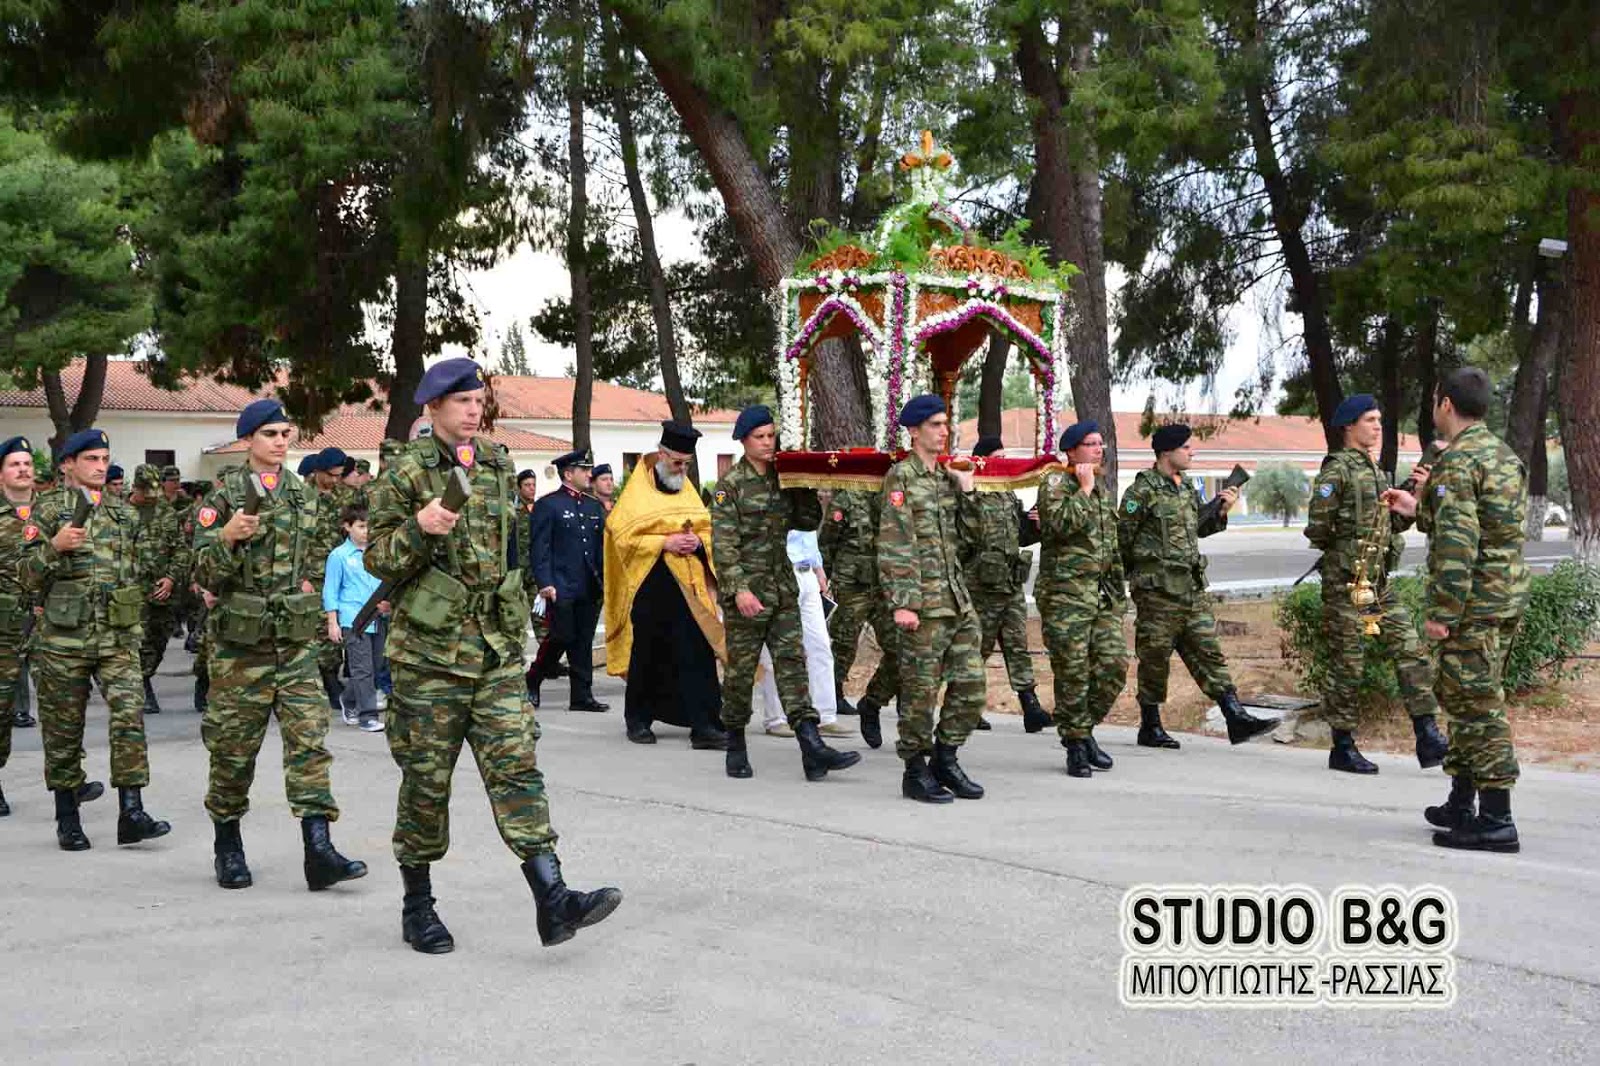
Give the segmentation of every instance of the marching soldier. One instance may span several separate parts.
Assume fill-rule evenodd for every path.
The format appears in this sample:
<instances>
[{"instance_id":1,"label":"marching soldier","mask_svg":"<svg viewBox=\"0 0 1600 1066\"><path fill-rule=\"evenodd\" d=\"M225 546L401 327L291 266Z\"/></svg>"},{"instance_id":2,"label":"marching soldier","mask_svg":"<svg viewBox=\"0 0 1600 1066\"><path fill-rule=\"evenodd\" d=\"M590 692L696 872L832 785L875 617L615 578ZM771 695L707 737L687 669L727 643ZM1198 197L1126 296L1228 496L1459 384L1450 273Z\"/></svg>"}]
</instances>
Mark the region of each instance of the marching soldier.
<instances>
[{"instance_id":1,"label":"marching soldier","mask_svg":"<svg viewBox=\"0 0 1600 1066\"><path fill-rule=\"evenodd\" d=\"M394 683L386 724L391 753L402 772L393 842L404 885L402 938L420 953L451 952L455 942L435 911L430 867L448 852L451 777L464 740L472 746L501 837L518 858L536 901L538 933L544 945L560 944L607 917L622 901L617 888L574 892L563 881L544 783L534 752L540 729L525 699L522 661L529 607L522 572L506 564L516 514L513 469L506 449L477 434L485 405L485 373L472 359L456 358L436 363L424 376L413 398L428 409L433 432L406 445L373 488L366 566L377 577L395 583L388 651ZM456 469L470 479L471 495L458 513L445 510L440 499Z\"/></svg>"},{"instance_id":2,"label":"marching soldier","mask_svg":"<svg viewBox=\"0 0 1600 1066\"><path fill-rule=\"evenodd\" d=\"M197 509L193 568L196 583L215 598L208 617L210 694L201 732L211 760L205 807L214 823L214 870L220 887L239 890L253 884L241 835L257 758L271 717L276 716L282 738L285 785L292 814L301 821L305 879L311 892L366 875L367 867L338 853L330 839L329 824L340 815L329 786L332 757L324 744L330 718L317 695L315 639L323 622L320 590L326 555L318 553L319 501L306 485L282 465L295 430L278 401L264 398L247 405L236 422L236 437L249 443L247 461L224 472L220 484ZM252 474L264 492L255 514L246 513Z\"/></svg>"},{"instance_id":3,"label":"marching soldier","mask_svg":"<svg viewBox=\"0 0 1600 1066\"><path fill-rule=\"evenodd\" d=\"M1331 424L1343 431L1344 447L1326 456L1312 491L1305 536L1321 552L1322 612L1330 664L1323 695L1324 714L1332 730L1329 769L1360 774L1376 774L1380 768L1360 754L1355 742L1359 685L1364 669L1363 613L1351 601L1350 590L1364 545L1381 542L1382 552L1368 563L1377 568L1368 574L1377 602L1372 606L1381 626L1377 639L1396 660L1400 691L1412 718L1419 764L1427 769L1443 762L1448 744L1437 728L1432 664L1420 641L1408 610L1397 599L1387 576L1399 560L1405 544L1401 532L1411 521L1392 515L1380 499L1391 484L1371 457L1381 442L1383 421L1374 396L1359 393L1340 402Z\"/></svg>"},{"instance_id":4,"label":"marching soldier","mask_svg":"<svg viewBox=\"0 0 1600 1066\"><path fill-rule=\"evenodd\" d=\"M899 682L898 648L899 636L882 595L877 560L877 540L882 508L882 494L847 490L835 491L819 535L819 546L837 605L829 624L840 714L849 713L842 688L856 657L862 626L872 627L882 656L857 706L863 738L874 750L882 745L881 708L896 695Z\"/></svg>"},{"instance_id":5,"label":"marching soldier","mask_svg":"<svg viewBox=\"0 0 1600 1066\"><path fill-rule=\"evenodd\" d=\"M33 662L46 764L46 784L55 794L58 842L62 850L81 851L91 847L78 814L80 800L101 794L97 783L87 784L83 768L85 712L92 679L97 677L110 711L111 782L119 790L118 844L135 843L167 835L170 825L152 818L143 808L141 792L150 777L139 686L138 650L144 597L140 573L141 546L137 517L123 502L102 493L109 462L109 437L99 429L85 429L66 439L58 456L66 485L37 501L23 530L24 551L19 570L22 584L45 608L35 633ZM83 526L72 524L85 490L93 506Z\"/></svg>"},{"instance_id":6,"label":"marching soldier","mask_svg":"<svg viewBox=\"0 0 1600 1066\"><path fill-rule=\"evenodd\" d=\"M755 675L763 644L769 649L783 710L800 746L806 780L819 782L830 772L858 764L859 752L841 752L827 746L819 732L819 717L811 702L804 654L798 583L786 550L788 529L816 530L821 518L820 501L813 489L781 490L774 463L778 434L769 408L757 404L740 412L731 436L743 445L744 455L718 483L712 502L712 545L724 617L728 658L724 676L722 721L727 730L726 773L733 778L753 777L744 734L751 715Z\"/></svg>"},{"instance_id":7,"label":"marching soldier","mask_svg":"<svg viewBox=\"0 0 1600 1066\"><path fill-rule=\"evenodd\" d=\"M177 606L180 590L188 584L190 565L188 543L181 537L177 515L160 491L160 469L150 464L142 464L135 469L133 487L128 502L138 516L142 547L141 561L146 587L143 624L144 630L140 653L145 715L161 713L153 688L153 679L177 626Z\"/></svg>"},{"instance_id":8,"label":"marching soldier","mask_svg":"<svg viewBox=\"0 0 1600 1066\"><path fill-rule=\"evenodd\" d=\"M114 464L108 467L104 490L108 494L118 499L125 498L125 470L120 466Z\"/></svg>"},{"instance_id":9,"label":"marching soldier","mask_svg":"<svg viewBox=\"0 0 1600 1066\"><path fill-rule=\"evenodd\" d=\"M1227 721L1229 740L1236 745L1275 727L1277 721L1254 716L1240 704L1218 641L1205 581L1206 560L1197 541L1227 528L1227 513L1237 498L1237 489L1223 489L1213 506L1202 506L1198 494L1183 478L1193 461L1190 426L1172 423L1158 428L1152 437L1156 465L1139 473L1123 497L1119 520L1119 542L1136 612L1135 638L1141 726L1136 740L1141 746L1177 749L1180 744L1163 729L1159 710L1166 697L1171 657L1175 649L1201 689L1217 703Z\"/></svg>"},{"instance_id":10,"label":"marching soldier","mask_svg":"<svg viewBox=\"0 0 1600 1066\"><path fill-rule=\"evenodd\" d=\"M342 449L330 446L321 450L312 457L310 478L318 497L317 551L323 559L342 542L344 535L339 519L343 509L356 499L357 492L344 481L356 468L355 462ZM332 709L337 712L343 712L343 686L340 676L344 660L344 650L342 644L328 640L320 625L316 636L318 669Z\"/></svg>"},{"instance_id":11,"label":"marching soldier","mask_svg":"<svg viewBox=\"0 0 1600 1066\"><path fill-rule=\"evenodd\" d=\"M890 468L884 482L877 555L881 586L899 633L900 678L897 753L905 764L902 795L922 802L945 803L957 798L981 799L985 792L961 767L956 754L980 720L986 700L986 684L979 652L981 629L958 557L961 543L974 535L979 519L971 470L944 470L937 463L948 442L950 429L944 402L934 395L920 395L905 403L898 422L910 433L911 454ZM944 707L935 724L935 706L941 684L947 686Z\"/></svg>"},{"instance_id":12,"label":"marching soldier","mask_svg":"<svg viewBox=\"0 0 1600 1066\"><path fill-rule=\"evenodd\" d=\"M33 596L21 585L19 565L25 550L38 539L37 532L31 538L26 535L34 510L34 472L32 446L26 437L17 436L0 443L0 770L5 767L10 754L13 728L22 724L12 711L23 663L23 648L32 614ZM10 815L10 808L0 788L0 816Z\"/></svg>"},{"instance_id":13,"label":"marching soldier","mask_svg":"<svg viewBox=\"0 0 1600 1066\"><path fill-rule=\"evenodd\" d=\"M1450 374L1435 392L1434 421L1449 446L1427 478L1422 500L1395 488L1384 494L1393 511L1416 519L1430 536L1424 634L1438 645L1437 696L1449 722L1450 740L1443 767L1453 782L1445 804L1425 808L1426 821L1447 831L1434 833L1434 844L1454 849L1517 852L1521 846L1510 808L1510 793L1520 774L1506 713L1503 679L1505 658L1527 605L1530 577L1523 555L1527 476L1519 458L1482 423L1492 397L1491 381L1481 369L1466 366Z\"/></svg>"},{"instance_id":14,"label":"marching soldier","mask_svg":"<svg viewBox=\"0 0 1600 1066\"><path fill-rule=\"evenodd\" d=\"M602 534L606 513L598 500L588 493L593 459L588 450L575 450L554 460L563 487L536 502L529 520L533 586L545 602L550 621L550 633L542 642L526 676L531 703L538 708L541 683L564 650L569 661L570 691L569 710L603 712L610 706L595 699L592 691L594 635L600 615L603 592Z\"/></svg>"},{"instance_id":15,"label":"marching soldier","mask_svg":"<svg viewBox=\"0 0 1600 1066\"><path fill-rule=\"evenodd\" d=\"M1064 431L1058 444L1071 470L1049 474L1040 490L1038 505L1042 541L1039 576L1034 587L1054 677L1055 709L1053 718L1067 755L1067 773L1074 777L1092 777L1094 770L1109 771L1114 764L1092 735L1126 684L1127 653L1122 622L1128 606L1118 534L1116 502L1112 492L1098 479L1106 448L1096 421L1081 421Z\"/></svg>"},{"instance_id":16,"label":"marching soldier","mask_svg":"<svg viewBox=\"0 0 1600 1066\"><path fill-rule=\"evenodd\" d=\"M963 545L962 562L982 631L980 657L986 662L998 639L1005 661L1008 677L1022 707L1025 731L1036 734L1052 721L1037 698L1028 641L1025 587L1032 560L1021 548L1039 542L1038 517L1026 515L1015 492L985 492L977 495L979 519L977 537ZM979 439L972 453L976 459L1004 458L1002 438L992 436ZM989 723L980 716L978 730L990 729Z\"/></svg>"}]
</instances>

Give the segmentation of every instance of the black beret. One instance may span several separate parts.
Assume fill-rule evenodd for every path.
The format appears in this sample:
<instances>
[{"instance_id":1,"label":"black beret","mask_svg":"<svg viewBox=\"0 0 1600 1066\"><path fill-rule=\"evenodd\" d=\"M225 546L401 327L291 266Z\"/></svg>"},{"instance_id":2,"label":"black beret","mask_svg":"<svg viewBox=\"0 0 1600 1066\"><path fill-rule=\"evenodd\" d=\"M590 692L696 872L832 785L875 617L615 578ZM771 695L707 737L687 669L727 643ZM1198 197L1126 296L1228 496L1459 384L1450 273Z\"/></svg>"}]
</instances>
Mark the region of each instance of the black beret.
<instances>
[{"instance_id":1,"label":"black beret","mask_svg":"<svg viewBox=\"0 0 1600 1066\"><path fill-rule=\"evenodd\" d=\"M1154 452L1158 454L1176 449L1186 443L1193 434L1190 426L1180 423L1162 425L1156 430L1151 439Z\"/></svg>"},{"instance_id":2,"label":"black beret","mask_svg":"<svg viewBox=\"0 0 1600 1066\"><path fill-rule=\"evenodd\" d=\"M27 438L19 435L0 442L0 460L15 452L21 452L32 453L32 446Z\"/></svg>"},{"instance_id":3,"label":"black beret","mask_svg":"<svg viewBox=\"0 0 1600 1066\"><path fill-rule=\"evenodd\" d=\"M125 480L125 470L119 465L112 465L108 468L106 480L109 482L121 480Z\"/></svg>"},{"instance_id":4,"label":"black beret","mask_svg":"<svg viewBox=\"0 0 1600 1066\"><path fill-rule=\"evenodd\" d=\"M426 371L414 394L414 401L419 404L425 404L435 399L455 393L481 390L485 387L486 381L483 369L473 360L464 356L440 361Z\"/></svg>"},{"instance_id":5,"label":"black beret","mask_svg":"<svg viewBox=\"0 0 1600 1066\"><path fill-rule=\"evenodd\" d=\"M1059 451L1066 452L1079 445L1089 435L1099 432L1098 422L1092 420L1085 420L1076 423L1064 430L1059 441Z\"/></svg>"},{"instance_id":6,"label":"black beret","mask_svg":"<svg viewBox=\"0 0 1600 1066\"><path fill-rule=\"evenodd\" d=\"M536 473L531 469L525 469L518 472L516 476L516 482L519 484L524 481L530 479L536 479Z\"/></svg>"},{"instance_id":7,"label":"black beret","mask_svg":"<svg viewBox=\"0 0 1600 1066\"><path fill-rule=\"evenodd\" d=\"M602 476L611 475L612 471L610 464L599 464L593 468L592 474L594 478L598 478Z\"/></svg>"}]
</instances>

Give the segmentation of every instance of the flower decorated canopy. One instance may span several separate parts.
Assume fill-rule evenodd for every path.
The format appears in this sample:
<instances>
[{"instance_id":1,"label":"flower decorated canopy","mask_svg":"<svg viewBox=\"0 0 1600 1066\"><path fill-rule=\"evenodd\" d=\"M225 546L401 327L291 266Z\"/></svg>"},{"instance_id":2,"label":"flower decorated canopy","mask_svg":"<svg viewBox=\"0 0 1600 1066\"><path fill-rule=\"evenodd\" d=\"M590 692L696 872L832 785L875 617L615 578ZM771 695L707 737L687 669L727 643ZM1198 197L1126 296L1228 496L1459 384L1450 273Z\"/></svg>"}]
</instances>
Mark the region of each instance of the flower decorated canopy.
<instances>
[{"instance_id":1,"label":"flower decorated canopy","mask_svg":"<svg viewBox=\"0 0 1600 1066\"><path fill-rule=\"evenodd\" d=\"M1047 266L1041 251L1022 242L1017 231L988 243L968 227L946 201L953 159L924 131L920 150L901 157L900 166L910 177L912 198L888 211L871 235L835 233L780 289L778 371L783 449L802 449L808 441L812 353L820 340L856 336L865 355L876 433L872 445L881 452L894 452L906 443L897 420L901 405L914 394L932 391L943 396L955 419L955 389L961 367L997 330L1007 335L1023 353L1035 382L1039 412L1035 453L1052 450L1058 385L1065 377L1065 272Z\"/></svg>"}]
</instances>

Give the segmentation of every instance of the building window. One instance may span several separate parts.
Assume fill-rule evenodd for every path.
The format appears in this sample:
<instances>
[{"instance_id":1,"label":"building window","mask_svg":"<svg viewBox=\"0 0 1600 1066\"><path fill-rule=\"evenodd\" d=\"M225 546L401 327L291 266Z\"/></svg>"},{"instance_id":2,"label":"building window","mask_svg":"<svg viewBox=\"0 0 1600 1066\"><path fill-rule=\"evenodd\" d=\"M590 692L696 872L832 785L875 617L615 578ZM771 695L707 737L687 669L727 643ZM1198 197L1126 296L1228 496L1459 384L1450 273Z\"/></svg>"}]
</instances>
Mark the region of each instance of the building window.
<instances>
[{"instance_id":1,"label":"building window","mask_svg":"<svg viewBox=\"0 0 1600 1066\"><path fill-rule=\"evenodd\" d=\"M175 452L170 450L145 449L143 462L160 467L175 465Z\"/></svg>"},{"instance_id":2,"label":"building window","mask_svg":"<svg viewBox=\"0 0 1600 1066\"><path fill-rule=\"evenodd\" d=\"M734 462L734 457L730 454L719 454L717 458L717 476L719 480L727 476Z\"/></svg>"}]
</instances>

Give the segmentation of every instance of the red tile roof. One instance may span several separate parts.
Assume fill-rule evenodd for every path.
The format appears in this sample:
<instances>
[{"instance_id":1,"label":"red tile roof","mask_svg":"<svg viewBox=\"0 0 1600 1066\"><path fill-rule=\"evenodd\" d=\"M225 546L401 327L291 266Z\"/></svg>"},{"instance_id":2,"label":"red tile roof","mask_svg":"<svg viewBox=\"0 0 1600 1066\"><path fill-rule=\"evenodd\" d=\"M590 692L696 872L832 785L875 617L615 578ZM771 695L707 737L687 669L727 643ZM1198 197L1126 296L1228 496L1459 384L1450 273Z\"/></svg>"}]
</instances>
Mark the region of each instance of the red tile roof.
<instances>
[{"instance_id":1,"label":"red tile roof","mask_svg":"<svg viewBox=\"0 0 1600 1066\"><path fill-rule=\"evenodd\" d=\"M383 440L386 419L383 414L340 414L326 421L322 432L309 440L297 440L291 447L295 452L313 451L328 447L337 447L347 452L377 452ZM535 452L561 455L573 449L570 441L541 434L497 425L490 438L514 452ZM208 449L207 454L229 454L246 452L249 446L242 440Z\"/></svg>"}]
</instances>

